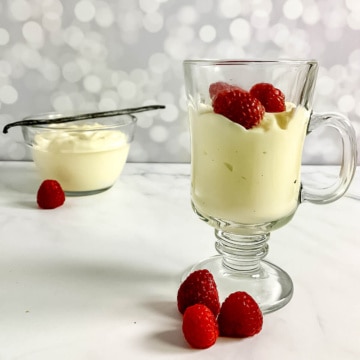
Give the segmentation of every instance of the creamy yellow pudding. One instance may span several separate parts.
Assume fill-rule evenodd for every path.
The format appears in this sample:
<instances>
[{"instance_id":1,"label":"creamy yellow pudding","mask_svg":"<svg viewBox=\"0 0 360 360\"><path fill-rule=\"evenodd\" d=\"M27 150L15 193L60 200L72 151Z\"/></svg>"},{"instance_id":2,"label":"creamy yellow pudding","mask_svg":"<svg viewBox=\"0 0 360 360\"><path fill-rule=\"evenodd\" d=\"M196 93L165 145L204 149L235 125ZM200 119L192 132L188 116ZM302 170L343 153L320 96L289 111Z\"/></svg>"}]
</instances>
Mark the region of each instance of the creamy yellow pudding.
<instances>
[{"instance_id":1,"label":"creamy yellow pudding","mask_svg":"<svg viewBox=\"0 0 360 360\"><path fill-rule=\"evenodd\" d=\"M126 162L130 146L126 135L120 131L107 129L103 130L99 129L99 124L87 125L72 125L67 127L66 130L59 129L53 124L53 131L48 131L36 134L34 139L34 143L32 149L34 161L44 179L55 179L60 183L65 192L82 192L99 190L108 188L112 186L121 172Z\"/></svg>"},{"instance_id":2,"label":"creamy yellow pudding","mask_svg":"<svg viewBox=\"0 0 360 360\"><path fill-rule=\"evenodd\" d=\"M192 138L192 200L197 211L203 215L222 220L243 224L260 224L278 220L291 215L297 209L300 184L300 169L303 145L310 113L305 109L287 102L285 111L280 113L266 113L258 126L247 130L242 126L229 120L224 116L214 113L212 107L203 105L200 110L190 109L190 122Z\"/></svg>"}]
</instances>

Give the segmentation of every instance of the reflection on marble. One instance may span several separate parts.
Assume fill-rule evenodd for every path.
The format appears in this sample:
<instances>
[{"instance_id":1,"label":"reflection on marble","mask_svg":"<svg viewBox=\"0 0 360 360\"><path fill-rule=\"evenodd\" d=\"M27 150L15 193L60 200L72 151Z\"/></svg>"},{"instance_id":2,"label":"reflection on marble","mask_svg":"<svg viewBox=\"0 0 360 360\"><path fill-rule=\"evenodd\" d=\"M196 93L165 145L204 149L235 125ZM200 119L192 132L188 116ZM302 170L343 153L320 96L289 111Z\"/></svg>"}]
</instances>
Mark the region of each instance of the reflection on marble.
<instances>
[{"instance_id":1,"label":"reflection on marble","mask_svg":"<svg viewBox=\"0 0 360 360\"><path fill-rule=\"evenodd\" d=\"M295 295L286 307L265 317L263 332L254 337L242 340L220 338L213 348L201 352L190 350L182 338L181 329L181 318L176 309L176 293L181 272L193 263L215 253L213 231L192 213L189 192L190 185L189 164L127 164L123 174L114 187L106 192L92 196L67 198L65 205L55 210L41 210L36 207L35 196L39 182L31 162L0 162L0 359L45 360L113 359L117 358L146 359L270 359L301 360L305 359L356 360L360 358L358 339L360 332L360 309L358 305L360 270L358 259L360 244L358 240L360 203L353 198L360 195L359 173L355 178L347 196L334 203L322 206L302 204L292 222L272 235L269 258L289 272L294 282ZM332 178L338 169L330 167L304 167L304 180L321 182Z\"/></svg>"}]
</instances>

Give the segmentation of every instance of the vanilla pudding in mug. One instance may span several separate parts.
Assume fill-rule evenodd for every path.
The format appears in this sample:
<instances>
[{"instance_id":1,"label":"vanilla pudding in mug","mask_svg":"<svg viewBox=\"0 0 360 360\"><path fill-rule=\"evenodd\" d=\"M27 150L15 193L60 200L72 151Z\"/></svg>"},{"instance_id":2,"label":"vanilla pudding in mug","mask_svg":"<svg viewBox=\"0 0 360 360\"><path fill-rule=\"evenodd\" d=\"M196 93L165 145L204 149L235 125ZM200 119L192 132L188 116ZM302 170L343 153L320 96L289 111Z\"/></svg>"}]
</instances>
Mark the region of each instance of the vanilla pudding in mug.
<instances>
[{"instance_id":1,"label":"vanilla pudding in mug","mask_svg":"<svg viewBox=\"0 0 360 360\"><path fill-rule=\"evenodd\" d=\"M192 146L192 200L195 207L200 213L209 214L217 218L248 224L255 224L269 222L291 215L297 209L300 185L300 169L303 145L309 119L309 111L301 107L297 107L291 103L286 103L286 111L279 113L266 113L258 126L247 129L219 114L215 114L210 106L203 106L197 111L191 108L189 116L192 136L196 139Z\"/></svg>"}]
</instances>

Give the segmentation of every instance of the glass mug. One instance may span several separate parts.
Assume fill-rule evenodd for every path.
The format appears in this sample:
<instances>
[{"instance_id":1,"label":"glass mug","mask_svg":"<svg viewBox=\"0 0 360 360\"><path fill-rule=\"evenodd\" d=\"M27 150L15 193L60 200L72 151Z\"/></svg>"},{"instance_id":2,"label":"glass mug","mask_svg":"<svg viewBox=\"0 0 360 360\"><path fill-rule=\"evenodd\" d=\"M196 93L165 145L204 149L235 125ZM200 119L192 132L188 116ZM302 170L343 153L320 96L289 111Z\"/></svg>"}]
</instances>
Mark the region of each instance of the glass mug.
<instances>
[{"instance_id":1,"label":"glass mug","mask_svg":"<svg viewBox=\"0 0 360 360\"><path fill-rule=\"evenodd\" d=\"M264 313L279 309L290 301L293 291L293 284L287 272L263 259L268 253L268 241L270 232L288 223L294 215L299 204L306 201L318 204L325 204L336 200L344 194L349 186L356 170L357 157L355 132L349 120L342 115L334 113L312 113L312 102L318 67L317 62L312 60L265 61L215 60L184 60L185 85L188 105L191 141L191 199L193 209L197 215L215 229L217 255L195 265L189 270L207 269L213 274L222 298L235 291L246 291L253 296ZM325 126L335 128L341 136L343 146L341 168L337 180L330 186L319 189L303 186L301 179L302 152L306 135ZM215 108L213 101L217 95L211 93L210 87L218 88L219 92L233 91L235 87L247 92L257 83L271 84L285 95L286 110L278 112L266 111L259 124L248 128L231 120L221 112L221 107L233 106L231 111L237 112L236 105L228 105L225 101Z\"/></svg>"}]
</instances>

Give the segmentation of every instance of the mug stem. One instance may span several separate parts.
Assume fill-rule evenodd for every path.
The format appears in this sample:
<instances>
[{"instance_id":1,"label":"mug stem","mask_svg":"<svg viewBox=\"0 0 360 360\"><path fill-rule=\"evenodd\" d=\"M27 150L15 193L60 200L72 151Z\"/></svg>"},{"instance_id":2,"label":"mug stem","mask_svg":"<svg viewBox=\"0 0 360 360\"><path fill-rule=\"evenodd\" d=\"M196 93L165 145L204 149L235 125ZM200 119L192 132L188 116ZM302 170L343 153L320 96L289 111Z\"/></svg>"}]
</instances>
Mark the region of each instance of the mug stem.
<instances>
[{"instance_id":1,"label":"mug stem","mask_svg":"<svg viewBox=\"0 0 360 360\"><path fill-rule=\"evenodd\" d=\"M270 234L244 235L233 234L216 229L215 231L215 235L217 239L215 246L217 252L223 256L223 265L227 272L238 275L245 275L260 276L261 268L260 261L268 254L268 246L267 242L269 238Z\"/></svg>"}]
</instances>

